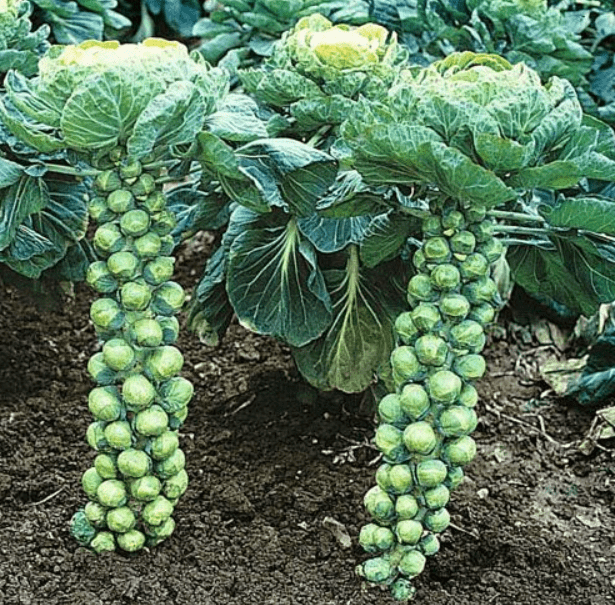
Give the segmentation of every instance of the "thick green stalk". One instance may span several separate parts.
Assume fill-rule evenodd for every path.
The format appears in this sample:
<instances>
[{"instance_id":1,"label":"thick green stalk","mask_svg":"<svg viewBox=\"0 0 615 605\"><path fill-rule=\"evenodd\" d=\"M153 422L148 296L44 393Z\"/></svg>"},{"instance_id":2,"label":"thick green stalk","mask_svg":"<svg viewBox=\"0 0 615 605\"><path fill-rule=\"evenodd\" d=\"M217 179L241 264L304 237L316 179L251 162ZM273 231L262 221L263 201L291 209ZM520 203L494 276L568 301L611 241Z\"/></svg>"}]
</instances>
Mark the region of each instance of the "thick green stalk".
<instances>
[{"instance_id":1,"label":"thick green stalk","mask_svg":"<svg viewBox=\"0 0 615 605\"><path fill-rule=\"evenodd\" d=\"M482 209L464 208L448 202L436 209L423 225L423 242L412 259L417 271L408 284L409 310L398 316L395 326L397 342L391 356L393 390L379 402L379 421L375 441L385 460L376 473L377 485L365 496L365 505L373 521L361 529L360 542L367 552L377 555L358 566L357 573L371 582L388 585L395 599L411 599L416 591L409 581L422 572L427 557L439 551L438 535L450 525L450 516L446 508L451 492L463 478L463 467L473 459L477 448L470 435L477 423L475 408L479 397L473 383L485 373L485 360L480 354L485 344L485 327L493 320L499 299L495 283L490 276L491 266L502 254L502 245L492 237L492 225Z\"/></svg>"},{"instance_id":2,"label":"thick green stalk","mask_svg":"<svg viewBox=\"0 0 615 605\"><path fill-rule=\"evenodd\" d=\"M98 163L114 167L98 173L89 205L91 217L98 223L93 242L99 259L88 268L87 281L101 296L92 303L90 315L103 346L88 362L88 371L97 385L89 394L88 404L94 419L87 432L88 444L98 452L93 466L83 474L82 484L90 502L73 518L72 533L83 544L98 552L120 548L129 552L157 544L173 532L175 524L171 514L178 499L188 486L184 454L180 448L177 430L187 417L187 405L193 394L192 383L178 376L183 364L183 355L174 345L180 327L175 316L186 298L183 288L172 280L174 260L172 255L174 218L166 209L166 201L158 182L160 174L157 166L146 171L139 162L127 160L125 149L117 147Z\"/></svg>"}]
</instances>

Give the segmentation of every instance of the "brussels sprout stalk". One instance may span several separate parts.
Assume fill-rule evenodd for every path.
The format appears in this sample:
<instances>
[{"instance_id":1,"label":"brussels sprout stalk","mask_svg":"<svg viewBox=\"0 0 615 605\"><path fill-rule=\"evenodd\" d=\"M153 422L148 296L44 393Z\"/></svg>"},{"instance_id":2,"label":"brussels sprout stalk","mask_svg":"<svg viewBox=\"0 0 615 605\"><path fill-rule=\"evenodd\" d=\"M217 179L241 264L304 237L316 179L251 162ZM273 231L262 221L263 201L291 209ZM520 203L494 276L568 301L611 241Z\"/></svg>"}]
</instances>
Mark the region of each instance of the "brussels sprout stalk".
<instances>
[{"instance_id":1,"label":"brussels sprout stalk","mask_svg":"<svg viewBox=\"0 0 615 605\"><path fill-rule=\"evenodd\" d=\"M476 454L476 446L470 435L476 425L474 382L485 372L485 362L480 353L485 345L485 330L489 319L493 318L500 302L489 268L497 261L504 249L493 237L491 219L479 210L448 200L445 205L432 206L432 214L423 222L423 240L414 257L415 273L408 285L408 300L410 311L405 311L396 322L397 345L391 356L394 390L383 399L379 407L380 424L376 434L376 443L384 455L384 463L377 473L379 496L396 514L380 515L373 496L365 500L372 519L367 531L361 533L361 544L366 551L377 555L358 566L357 574L371 582L388 585L394 598L404 601L413 597L416 592L408 580L422 572L426 558L438 552L438 535L450 525L450 516L446 508L450 492L462 480L464 467ZM464 254L454 252L466 232L478 235L468 239L471 249L464 249ZM390 539L384 541L378 531L381 527L390 530ZM484 314L485 306L493 312Z\"/></svg>"}]
</instances>

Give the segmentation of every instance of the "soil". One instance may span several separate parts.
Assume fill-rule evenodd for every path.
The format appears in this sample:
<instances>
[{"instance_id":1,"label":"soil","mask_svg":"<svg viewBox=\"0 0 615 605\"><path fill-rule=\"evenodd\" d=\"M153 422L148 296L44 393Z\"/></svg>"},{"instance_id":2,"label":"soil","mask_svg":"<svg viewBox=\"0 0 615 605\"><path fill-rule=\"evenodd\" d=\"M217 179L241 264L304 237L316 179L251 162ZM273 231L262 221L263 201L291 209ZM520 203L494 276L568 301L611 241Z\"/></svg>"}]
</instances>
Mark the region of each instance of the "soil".
<instances>
[{"instance_id":1,"label":"soil","mask_svg":"<svg viewBox=\"0 0 615 605\"><path fill-rule=\"evenodd\" d=\"M393 603L386 591L362 585L353 570L366 556L356 542L359 529L367 521L361 498L372 485L379 454L370 443L375 427L367 395L319 394L301 382L287 347L234 325L218 349L205 349L192 334L183 333L180 343L186 357L184 375L193 380L197 391L181 436L191 483L176 509L177 531L157 548L132 555L109 553L97 556L76 544L67 531L71 516L85 501L79 479L94 457L83 436L90 421L86 398L92 385L84 368L98 346L87 316L92 293L81 285L59 311L41 311L17 291L5 288L0 295L0 605L381 605ZM489 373L480 383L479 426L475 433L479 452L448 506L454 523L443 535L442 548L416 580L417 602L432 605L615 605L615 457L608 441L587 457L578 450L595 414L553 397L535 371L544 347L504 316L492 334L486 351ZM206 243L179 250L180 281L189 288L195 282L207 252Z\"/></svg>"}]
</instances>

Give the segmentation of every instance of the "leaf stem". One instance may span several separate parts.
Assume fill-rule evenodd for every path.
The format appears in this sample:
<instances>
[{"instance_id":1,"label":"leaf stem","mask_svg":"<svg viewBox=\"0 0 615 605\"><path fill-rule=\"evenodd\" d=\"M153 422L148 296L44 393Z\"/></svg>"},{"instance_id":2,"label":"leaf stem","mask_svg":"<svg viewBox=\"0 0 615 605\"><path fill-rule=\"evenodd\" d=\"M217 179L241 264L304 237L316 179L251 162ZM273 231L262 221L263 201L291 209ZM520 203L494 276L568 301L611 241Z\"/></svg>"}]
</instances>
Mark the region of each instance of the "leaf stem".
<instances>
[{"instance_id":1,"label":"leaf stem","mask_svg":"<svg viewBox=\"0 0 615 605\"><path fill-rule=\"evenodd\" d=\"M499 219L515 221L522 222L527 222L544 224L547 221L542 217L537 215L533 216L526 214L517 212L513 212L497 210L491 210L487 212L488 216Z\"/></svg>"},{"instance_id":2,"label":"leaf stem","mask_svg":"<svg viewBox=\"0 0 615 605\"><path fill-rule=\"evenodd\" d=\"M521 235L538 235L546 238L549 234L549 230L541 228L527 227L518 226L514 225L495 225L493 230L494 234L499 233L511 233Z\"/></svg>"},{"instance_id":3,"label":"leaf stem","mask_svg":"<svg viewBox=\"0 0 615 605\"><path fill-rule=\"evenodd\" d=\"M55 164L43 163L43 166L52 172L80 177L94 176L98 176L102 171L97 169L83 169L60 165Z\"/></svg>"}]
</instances>

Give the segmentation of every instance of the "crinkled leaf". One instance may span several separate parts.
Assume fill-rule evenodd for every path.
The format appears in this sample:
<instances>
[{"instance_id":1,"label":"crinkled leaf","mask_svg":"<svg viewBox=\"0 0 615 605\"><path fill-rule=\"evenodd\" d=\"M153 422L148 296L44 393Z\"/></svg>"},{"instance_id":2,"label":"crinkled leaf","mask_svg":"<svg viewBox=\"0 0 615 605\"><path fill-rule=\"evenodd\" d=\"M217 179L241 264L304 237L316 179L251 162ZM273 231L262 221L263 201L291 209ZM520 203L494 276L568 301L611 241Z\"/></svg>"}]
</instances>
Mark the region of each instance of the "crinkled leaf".
<instances>
[{"instance_id":1,"label":"crinkled leaf","mask_svg":"<svg viewBox=\"0 0 615 605\"><path fill-rule=\"evenodd\" d=\"M576 197L559 199L546 215L549 224L554 227L574 229L578 229L611 235L615 235L615 201L607 198Z\"/></svg>"},{"instance_id":2,"label":"crinkled leaf","mask_svg":"<svg viewBox=\"0 0 615 605\"><path fill-rule=\"evenodd\" d=\"M369 268L373 268L384 262L396 258L411 233L415 232L420 224L420 220L392 211L372 217L361 242L360 253L361 261Z\"/></svg>"},{"instance_id":3,"label":"crinkled leaf","mask_svg":"<svg viewBox=\"0 0 615 605\"><path fill-rule=\"evenodd\" d=\"M6 188L16 183L24 172L24 168L21 165L6 159L0 157L0 189Z\"/></svg>"},{"instance_id":4,"label":"crinkled leaf","mask_svg":"<svg viewBox=\"0 0 615 605\"><path fill-rule=\"evenodd\" d=\"M513 280L530 293L544 295L564 305L573 311L590 316L596 311L600 303L610 302L615 299L615 246L609 243L601 243L587 235L568 235L564 237L551 235L555 249L547 250L533 246L513 246L508 249L507 257Z\"/></svg>"},{"instance_id":5,"label":"crinkled leaf","mask_svg":"<svg viewBox=\"0 0 615 605\"><path fill-rule=\"evenodd\" d=\"M0 98L0 120L9 131L13 135L22 143L41 153L51 153L65 148L65 144L57 138L49 134L33 123L20 113L13 109L10 111Z\"/></svg>"},{"instance_id":6,"label":"crinkled leaf","mask_svg":"<svg viewBox=\"0 0 615 605\"><path fill-rule=\"evenodd\" d=\"M225 101L224 105L216 112L208 116L205 121L205 126L209 132L223 139L238 142L249 142L261 138L268 138L266 124L258 116L258 107L250 98L232 93Z\"/></svg>"},{"instance_id":7,"label":"crinkled leaf","mask_svg":"<svg viewBox=\"0 0 615 605\"><path fill-rule=\"evenodd\" d=\"M321 127L327 124L336 125L341 124L348 115L355 104L354 100L338 95L332 95L327 97L317 98L302 99L290 105L290 112L293 118L297 119L297 127L300 131L313 130Z\"/></svg>"},{"instance_id":8,"label":"crinkled leaf","mask_svg":"<svg viewBox=\"0 0 615 605\"><path fill-rule=\"evenodd\" d=\"M577 184L583 175L573 160L557 160L544 165L524 168L514 175L508 180L508 184L513 187L526 189L539 188L544 188L563 189L571 187Z\"/></svg>"},{"instance_id":9,"label":"crinkled leaf","mask_svg":"<svg viewBox=\"0 0 615 605\"><path fill-rule=\"evenodd\" d=\"M331 322L331 301L318 265L315 249L301 234L292 218L285 227L247 229L235 238L230 247L227 270L227 288L232 305L242 324L256 332L273 336L293 346L302 346L320 336Z\"/></svg>"},{"instance_id":10,"label":"crinkled leaf","mask_svg":"<svg viewBox=\"0 0 615 605\"><path fill-rule=\"evenodd\" d=\"M333 253L344 249L347 245L360 243L370 222L369 216L358 216L346 218L329 218L314 214L298 221L298 227L308 240L322 253Z\"/></svg>"},{"instance_id":11,"label":"crinkled leaf","mask_svg":"<svg viewBox=\"0 0 615 605\"><path fill-rule=\"evenodd\" d=\"M491 133L479 133L474 138L474 145L477 153L482 160L486 168L501 173L520 170L528 165L534 153L534 144L532 140L528 145L523 145L513 140L503 138Z\"/></svg>"},{"instance_id":12,"label":"crinkled leaf","mask_svg":"<svg viewBox=\"0 0 615 605\"><path fill-rule=\"evenodd\" d=\"M140 158L148 154L157 146L170 146L188 142L194 140L203 127L205 115L205 102L199 89L192 82L179 80L169 85L165 92L153 98L137 119L132 133L127 142L128 153L133 157Z\"/></svg>"},{"instance_id":13,"label":"crinkled leaf","mask_svg":"<svg viewBox=\"0 0 615 605\"><path fill-rule=\"evenodd\" d=\"M275 69L269 72L261 73L255 78L250 70L239 70L238 76L247 91L253 94L262 103L275 107L285 107L301 99L308 98L322 97L323 93L316 83L294 71Z\"/></svg>"}]
</instances>

